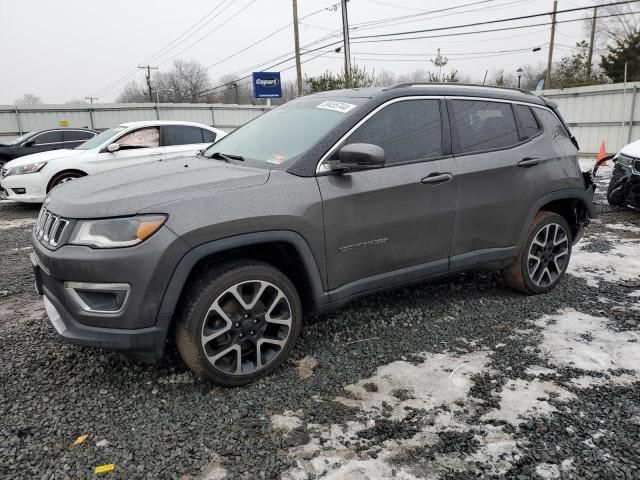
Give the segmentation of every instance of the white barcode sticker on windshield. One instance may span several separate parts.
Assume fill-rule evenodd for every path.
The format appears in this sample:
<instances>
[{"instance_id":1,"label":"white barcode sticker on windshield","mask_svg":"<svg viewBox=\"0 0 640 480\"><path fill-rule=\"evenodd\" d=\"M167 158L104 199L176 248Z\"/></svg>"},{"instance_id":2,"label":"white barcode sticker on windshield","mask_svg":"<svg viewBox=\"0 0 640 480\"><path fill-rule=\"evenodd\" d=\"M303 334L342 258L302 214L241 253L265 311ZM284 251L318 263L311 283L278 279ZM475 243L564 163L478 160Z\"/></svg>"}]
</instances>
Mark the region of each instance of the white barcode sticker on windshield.
<instances>
[{"instance_id":1,"label":"white barcode sticker on windshield","mask_svg":"<svg viewBox=\"0 0 640 480\"><path fill-rule=\"evenodd\" d=\"M331 101L326 101L319 104L316 108L326 109L342 113L346 113L356 107L356 105L347 103Z\"/></svg>"}]
</instances>

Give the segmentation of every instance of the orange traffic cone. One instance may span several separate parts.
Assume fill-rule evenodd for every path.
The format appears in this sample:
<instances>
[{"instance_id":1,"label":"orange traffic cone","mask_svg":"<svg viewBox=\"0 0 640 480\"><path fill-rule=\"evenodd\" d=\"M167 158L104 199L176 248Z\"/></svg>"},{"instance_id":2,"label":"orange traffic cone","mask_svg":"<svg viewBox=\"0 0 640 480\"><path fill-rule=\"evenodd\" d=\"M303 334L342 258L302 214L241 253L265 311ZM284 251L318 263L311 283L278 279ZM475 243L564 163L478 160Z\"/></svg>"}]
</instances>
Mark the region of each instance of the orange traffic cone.
<instances>
[{"instance_id":1,"label":"orange traffic cone","mask_svg":"<svg viewBox=\"0 0 640 480\"><path fill-rule=\"evenodd\" d=\"M598 155L597 154L596 164L598 164L600 160L602 160L606 155L605 143L604 140L601 144ZM600 165L605 166L607 165L607 162L605 161Z\"/></svg>"}]
</instances>

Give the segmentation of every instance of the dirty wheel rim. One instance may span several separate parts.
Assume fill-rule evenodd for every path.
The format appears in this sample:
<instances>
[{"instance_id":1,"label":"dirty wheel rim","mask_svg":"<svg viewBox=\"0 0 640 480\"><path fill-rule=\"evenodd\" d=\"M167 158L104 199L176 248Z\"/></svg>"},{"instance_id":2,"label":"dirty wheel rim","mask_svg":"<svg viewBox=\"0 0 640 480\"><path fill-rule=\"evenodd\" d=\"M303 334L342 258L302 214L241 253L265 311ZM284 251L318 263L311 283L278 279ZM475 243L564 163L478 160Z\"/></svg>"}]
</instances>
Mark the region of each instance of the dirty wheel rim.
<instances>
[{"instance_id":1,"label":"dirty wheel rim","mask_svg":"<svg viewBox=\"0 0 640 480\"><path fill-rule=\"evenodd\" d=\"M564 228L560 225L556 223L551 223L542 227L534 237L529 249L527 265L529 277L533 284L539 287L546 287L554 283L562 274L566 266L569 255L569 238Z\"/></svg>"},{"instance_id":2,"label":"dirty wheel rim","mask_svg":"<svg viewBox=\"0 0 640 480\"><path fill-rule=\"evenodd\" d=\"M254 373L266 367L276 359L286 344L291 330L292 312L290 301L280 288L269 282L261 280L252 280L236 284L226 290L214 300L204 318L201 333L201 343L205 356L212 366L226 374L239 376Z\"/></svg>"},{"instance_id":3,"label":"dirty wheel rim","mask_svg":"<svg viewBox=\"0 0 640 480\"><path fill-rule=\"evenodd\" d=\"M56 186L64 184L69 182L75 179L73 178L75 177L65 177L63 178L57 182Z\"/></svg>"}]
</instances>

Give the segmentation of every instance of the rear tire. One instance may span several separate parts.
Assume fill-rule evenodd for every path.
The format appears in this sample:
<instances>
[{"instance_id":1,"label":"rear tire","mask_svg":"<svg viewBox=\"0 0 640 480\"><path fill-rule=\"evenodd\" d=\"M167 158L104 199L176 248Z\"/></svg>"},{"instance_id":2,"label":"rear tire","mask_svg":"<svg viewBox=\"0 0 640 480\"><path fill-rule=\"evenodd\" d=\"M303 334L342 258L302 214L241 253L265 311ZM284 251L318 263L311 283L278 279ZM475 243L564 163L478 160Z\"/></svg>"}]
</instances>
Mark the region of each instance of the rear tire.
<instances>
[{"instance_id":1,"label":"rear tire","mask_svg":"<svg viewBox=\"0 0 640 480\"><path fill-rule=\"evenodd\" d=\"M85 176L85 175L79 172L61 172L53 177L49 183L47 189L47 194L55 187L78 178Z\"/></svg>"},{"instance_id":2,"label":"rear tire","mask_svg":"<svg viewBox=\"0 0 640 480\"><path fill-rule=\"evenodd\" d=\"M299 335L302 323L302 309L299 296L291 281L279 270L268 264L255 261L239 261L220 266L204 274L193 283L186 299L179 311L175 332L176 343L181 356L187 365L197 374L220 386L231 387L246 385L273 372L288 356Z\"/></svg>"},{"instance_id":3,"label":"rear tire","mask_svg":"<svg viewBox=\"0 0 640 480\"><path fill-rule=\"evenodd\" d=\"M558 285L568 266L571 254L572 242L572 236L570 228L565 218L558 214L546 211L540 211L535 216L516 260L511 266L503 271L504 280L512 288L529 295L546 293L552 290Z\"/></svg>"}]
</instances>

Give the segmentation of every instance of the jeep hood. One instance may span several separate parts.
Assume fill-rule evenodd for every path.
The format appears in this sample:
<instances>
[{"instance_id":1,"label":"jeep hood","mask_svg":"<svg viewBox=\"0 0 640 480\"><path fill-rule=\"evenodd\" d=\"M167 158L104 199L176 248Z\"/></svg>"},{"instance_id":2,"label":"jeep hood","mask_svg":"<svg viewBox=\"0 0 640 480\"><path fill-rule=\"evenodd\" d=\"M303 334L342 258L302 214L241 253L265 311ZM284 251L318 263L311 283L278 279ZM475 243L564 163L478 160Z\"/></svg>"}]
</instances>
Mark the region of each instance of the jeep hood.
<instances>
[{"instance_id":1,"label":"jeep hood","mask_svg":"<svg viewBox=\"0 0 640 480\"><path fill-rule=\"evenodd\" d=\"M8 168L26 165L39 162L48 162L61 159L75 157L76 157L87 152L83 150L61 149L53 150L22 156L9 162L4 167Z\"/></svg>"},{"instance_id":2,"label":"jeep hood","mask_svg":"<svg viewBox=\"0 0 640 480\"><path fill-rule=\"evenodd\" d=\"M200 157L182 157L165 161L153 162L114 170L100 174L87 176L55 188L45 202L45 206L56 214L70 218L102 218L137 214L143 210L162 213L162 204L179 200L188 202L190 198L236 189L245 188L263 184L269 179L269 170Z\"/></svg>"}]
</instances>

